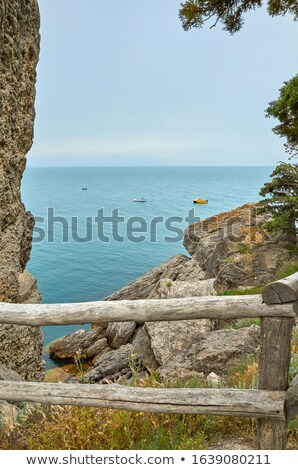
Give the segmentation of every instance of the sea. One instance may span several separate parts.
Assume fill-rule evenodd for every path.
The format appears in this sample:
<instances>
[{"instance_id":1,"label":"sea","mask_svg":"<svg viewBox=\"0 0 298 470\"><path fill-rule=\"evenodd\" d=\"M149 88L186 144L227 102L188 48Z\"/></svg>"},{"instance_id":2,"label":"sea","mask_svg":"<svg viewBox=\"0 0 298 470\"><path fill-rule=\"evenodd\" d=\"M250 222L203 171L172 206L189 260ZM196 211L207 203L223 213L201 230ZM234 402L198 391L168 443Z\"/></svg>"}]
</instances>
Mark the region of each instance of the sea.
<instances>
[{"instance_id":1,"label":"sea","mask_svg":"<svg viewBox=\"0 0 298 470\"><path fill-rule=\"evenodd\" d=\"M191 221L202 219L259 199L259 190L270 177L273 167L216 167L212 166L180 167L157 167L29 168L25 171L22 188L22 196L27 210L33 212L36 222L31 257L27 268L37 279L44 303L84 302L98 300L116 291L158 264L179 253L187 254L183 244L183 231ZM45 348L50 342L82 327L76 326L43 327ZM55 367L55 363L45 351L45 360L48 368ZM208 199L208 204L201 205L193 204L195 198ZM133 202L144 197L147 202Z\"/></svg>"}]
</instances>

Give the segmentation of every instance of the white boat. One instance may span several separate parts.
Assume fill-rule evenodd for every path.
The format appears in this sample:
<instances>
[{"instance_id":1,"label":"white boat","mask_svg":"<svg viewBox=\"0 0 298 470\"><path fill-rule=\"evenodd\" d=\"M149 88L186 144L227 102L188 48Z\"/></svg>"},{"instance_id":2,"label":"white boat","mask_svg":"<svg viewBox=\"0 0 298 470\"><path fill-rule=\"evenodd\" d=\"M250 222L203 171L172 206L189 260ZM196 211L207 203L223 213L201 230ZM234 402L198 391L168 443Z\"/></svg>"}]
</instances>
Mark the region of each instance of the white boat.
<instances>
[{"instance_id":1,"label":"white boat","mask_svg":"<svg viewBox=\"0 0 298 470\"><path fill-rule=\"evenodd\" d=\"M147 199L143 197L142 198L134 199L133 202L143 202L141 203L146 202L147 202Z\"/></svg>"}]
</instances>

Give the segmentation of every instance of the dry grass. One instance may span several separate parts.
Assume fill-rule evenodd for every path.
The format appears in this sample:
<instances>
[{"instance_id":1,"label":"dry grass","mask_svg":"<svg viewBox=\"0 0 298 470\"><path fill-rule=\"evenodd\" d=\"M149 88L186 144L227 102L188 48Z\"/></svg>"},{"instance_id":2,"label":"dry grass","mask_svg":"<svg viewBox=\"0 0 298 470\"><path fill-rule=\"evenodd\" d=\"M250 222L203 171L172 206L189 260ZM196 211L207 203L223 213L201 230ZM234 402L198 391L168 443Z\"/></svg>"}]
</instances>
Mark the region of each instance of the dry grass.
<instances>
[{"instance_id":1,"label":"dry grass","mask_svg":"<svg viewBox=\"0 0 298 470\"><path fill-rule=\"evenodd\" d=\"M233 442L233 436L242 439L248 447L253 449L255 445L256 429L256 420L247 418L218 417L189 415L173 415L136 412L65 406L37 406L29 413L22 412L14 428L2 427L0 435L0 449L54 450L58 449L65 450L118 450L127 449L154 450L173 449L184 450L216 448L218 442ZM255 387L257 383L258 367L257 356L252 356L244 360L238 361L224 379L223 386L248 388ZM207 385L194 379L187 383L175 383L161 384L158 377L154 374L139 382L138 386L162 387L169 386L181 386L200 387ZM289 441L290 447L298 449L298 422L293 420L290 424Z\"/></svg>"},{"instance_id":2,"label":"dry grass","mask_svg":"<svg viewBox=\"0 0 298 470\"><path fill-rule=\"evenodd\" d=\"M191 415L173 415L100 409L84 407L58 406L36 406L29 409L24 408L20 409L17 422L14 427L4 425L0 420L0 449L23 450L58 450L118 450L127 449L154 450L173 449L184 450L216 448L217 444L226 445L231 446L235 437L238 444L238 449L241 442L245 443L246 448L254 448L256 433L256 420L247 418L218 417ZM221 386L235 388L256 388L258 384L258 354L239 360L231 367L226 376L222 377ZM195 378L186 383L181 381L169 383L161 383L159 376L155 373L139 381L134 370L134 386L149 387L190 387L199 388L208 386L204 380ZM292 347L293 356L290 371L290 381L298 372L298 326L293 332ZM289 423L289 448L298 449L298 421L294 420Z\"/></svg>"}]
</instances>

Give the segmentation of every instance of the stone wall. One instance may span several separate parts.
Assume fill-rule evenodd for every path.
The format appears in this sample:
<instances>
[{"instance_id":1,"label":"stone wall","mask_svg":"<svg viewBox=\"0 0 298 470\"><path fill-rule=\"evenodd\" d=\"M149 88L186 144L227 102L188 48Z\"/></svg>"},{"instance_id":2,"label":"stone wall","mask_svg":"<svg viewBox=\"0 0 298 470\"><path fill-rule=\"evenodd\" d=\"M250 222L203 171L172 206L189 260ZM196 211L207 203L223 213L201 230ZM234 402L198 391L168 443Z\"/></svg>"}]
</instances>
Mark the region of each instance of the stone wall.
<instances>
[{"instance_id":1,"label":"stone wall","mask_svg":"<svg viewBox=\"0 0 298 470\"><path fill-rule=\"evenodd\" d=\"M35 94L36 70L39 54L39 46L40 42L39 29L40 23L38 5L36 0L0 0L0 302L21 302L24 289L22 274L30 256L32 232L34 221L32 214L26 211L21 199L20 191L22 178L26 163L26 155L32 146L35 112L34 108ZM10 366L27 379L37 379L41 377L42 364L40 354L42 343L42 335L40 329L9 326L0 326L0 361Z\"/></svg>"}]
</instances>

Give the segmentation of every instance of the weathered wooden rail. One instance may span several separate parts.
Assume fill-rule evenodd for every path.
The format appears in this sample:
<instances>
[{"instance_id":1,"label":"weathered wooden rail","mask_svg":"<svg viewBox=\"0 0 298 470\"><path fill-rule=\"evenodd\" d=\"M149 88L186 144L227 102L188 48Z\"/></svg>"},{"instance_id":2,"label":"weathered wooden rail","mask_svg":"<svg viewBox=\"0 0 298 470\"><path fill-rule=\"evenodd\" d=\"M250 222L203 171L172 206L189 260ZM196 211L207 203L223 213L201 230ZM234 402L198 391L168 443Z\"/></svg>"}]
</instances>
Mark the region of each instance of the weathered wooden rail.
<instances>
[{"instance_id":1,"label":"weathered wooden rail","mask_svg":"<svg viewBox=\"0 0 298 470\"><path fill-rule=\"evenodd\" d=\"M261 318L261 346L259 384L259 390L227 389L160 389L138 388L117 385L36 383L0 381L0 400L67 405L92 406L108 408L167 413L201 414L252 417L258 418L258 449L286 449L288 420L298 416L298 375L288 387L288 376L291 354L291 336L293 327L298 314L298 272L292 276L268 285L262 295L240 296L226 297L222 296L159 300L116 301L112 302L93 302L74 304L31 305L0 303L0 324L10 324L36 326L135 321L142 322L201 319L212 319Z\"/></svg>"}]
</instances>

